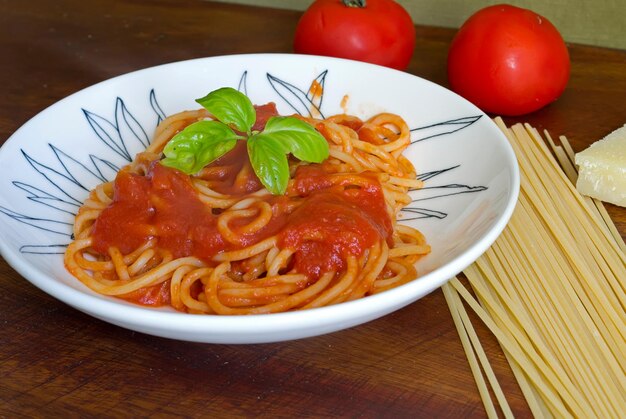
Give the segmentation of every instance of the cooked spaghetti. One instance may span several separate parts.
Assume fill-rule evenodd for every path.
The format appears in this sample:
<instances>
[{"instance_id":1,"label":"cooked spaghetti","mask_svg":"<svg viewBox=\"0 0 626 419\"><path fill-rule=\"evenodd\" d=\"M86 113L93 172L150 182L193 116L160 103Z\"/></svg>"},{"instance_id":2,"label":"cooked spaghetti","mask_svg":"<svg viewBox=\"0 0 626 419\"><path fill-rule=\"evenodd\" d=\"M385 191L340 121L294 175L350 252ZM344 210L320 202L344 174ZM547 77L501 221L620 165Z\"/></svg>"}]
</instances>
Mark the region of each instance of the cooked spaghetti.
<instances>
[{"instance_id":1,"label":"cooked spaghetti","mask_svg":"<svg viewBox=\"0 0 626 419\"><path fill-rule=\"evenodd\" d=\"M285 195L272 195L262 185L252 169L244 142L240 141L234 149L193 175L188 175L159 163L164 147L173 136L192 123L212 118L206 110L181 112L168 118L158 126L150 146L119 172L114 182L100 184L92 191L76 216L73 241L65 252L65 264L68 271L94 291L144 305L170 305L177 310L190 313L235 314L269 313L318 307L356 299L400 285L417 277L413 263L431 250L421 233L412 228L396 223L396 214L410 201L408 190L422 187L412 165L401 153L410 143L410 132L405 120L394 114L380 114L366 121L353 116L337 115L324 120L303 119L321 133L329 144L330 157L321 164L309 164L290 158L290 178ZM275 105L256 106L257 120L254 129L262 128L268 117L276 114Z\"/></svg>"}]
</instances>

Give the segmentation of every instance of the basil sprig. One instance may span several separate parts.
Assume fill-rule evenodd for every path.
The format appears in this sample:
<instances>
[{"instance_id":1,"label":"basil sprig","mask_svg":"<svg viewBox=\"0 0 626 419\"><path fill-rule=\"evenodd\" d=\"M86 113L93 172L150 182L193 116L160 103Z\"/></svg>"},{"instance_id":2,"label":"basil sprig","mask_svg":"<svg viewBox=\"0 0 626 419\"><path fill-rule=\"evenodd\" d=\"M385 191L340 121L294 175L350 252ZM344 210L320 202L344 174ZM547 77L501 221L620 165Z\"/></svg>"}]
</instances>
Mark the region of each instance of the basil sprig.
<instances>
[{"instance_id":1,"label":"basil sprig","mask_svg":"<svg viewBox=\"0 0 626 419\"><path fill-rule=\"evenodd\" d=\"M247 140L247 150L253 170L264 186L274 195L285 194L289 179L288 153L305 162L320 163L328 158L329 152L328 144L324 137L312 126L297 118L280 116L269 118L263 131L252 131L256 118L256 112L249 98L235 89L226 87L216 90L197 101L214 116L216 120L193 123L177 134L169 142L163 150L165 157L160 164L178 169L188 174L196 173L205 166L233 149L238 140Z\"/></svg>"}]
</instances>

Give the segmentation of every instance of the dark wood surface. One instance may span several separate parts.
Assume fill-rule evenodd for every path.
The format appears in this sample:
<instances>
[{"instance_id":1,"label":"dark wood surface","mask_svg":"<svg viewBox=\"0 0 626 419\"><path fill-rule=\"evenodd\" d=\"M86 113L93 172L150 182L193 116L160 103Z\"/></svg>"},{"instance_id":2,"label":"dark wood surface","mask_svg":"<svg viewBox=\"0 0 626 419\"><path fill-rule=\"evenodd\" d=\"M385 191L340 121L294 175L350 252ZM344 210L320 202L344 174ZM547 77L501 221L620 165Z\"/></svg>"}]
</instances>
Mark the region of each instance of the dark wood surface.
<instances>
[{"instance_id":1,"label":"dark wood surface","mask_svg":"<svg viewBox=\"0 0 626 419\"><path fill-rule=\"evenodd\" d=\"M444 299L438 291L396 313L353 329L299 341L249 346L196 344L163 339L129 331L91 318L53 299L30 284L0 258L0 417L183 416L288 416L441 417L484 417L485 412ZM33 115L69 94L108 78L153 65L197 57L256 52L291 52L292 36L300 13L191 0L133 1L95 0L0 0L0 144ZM506 118L506 122L526 121L557 136L566 135L578 151L626 122L626 52L571 45L572 77L566 92L556 103L536 113L518 119ZM446 51L455 31L418 26L416 52L407 71L445 86ZM520 418L531 415L498 344L482 325L476 325L513 410ZM626 232L626 209L607 206L623 236Z\"/></svg>"}]
</instances>

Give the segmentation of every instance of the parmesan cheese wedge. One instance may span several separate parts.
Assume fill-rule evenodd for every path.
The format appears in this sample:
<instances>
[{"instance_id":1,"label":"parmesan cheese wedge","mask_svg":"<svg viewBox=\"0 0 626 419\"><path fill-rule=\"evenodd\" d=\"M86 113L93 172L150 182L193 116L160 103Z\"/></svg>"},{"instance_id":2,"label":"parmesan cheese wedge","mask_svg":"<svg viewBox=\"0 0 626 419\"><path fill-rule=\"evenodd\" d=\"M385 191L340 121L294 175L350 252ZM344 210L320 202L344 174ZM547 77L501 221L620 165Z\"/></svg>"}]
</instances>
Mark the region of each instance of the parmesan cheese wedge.
<instances>
[{"instance_id":1,"label":"parmesan cheese wedge","mask_svg":"<svg viewBox=\"0 0 626 419\"><path fill-rule=\"evenodd\" d=\"M582 194L607 202L624 207L626 207L626 124L593 144L590 147L575 155L575 162L579 167L579 175L576 185L577 190Z\"/></svg>"}]
</instances>

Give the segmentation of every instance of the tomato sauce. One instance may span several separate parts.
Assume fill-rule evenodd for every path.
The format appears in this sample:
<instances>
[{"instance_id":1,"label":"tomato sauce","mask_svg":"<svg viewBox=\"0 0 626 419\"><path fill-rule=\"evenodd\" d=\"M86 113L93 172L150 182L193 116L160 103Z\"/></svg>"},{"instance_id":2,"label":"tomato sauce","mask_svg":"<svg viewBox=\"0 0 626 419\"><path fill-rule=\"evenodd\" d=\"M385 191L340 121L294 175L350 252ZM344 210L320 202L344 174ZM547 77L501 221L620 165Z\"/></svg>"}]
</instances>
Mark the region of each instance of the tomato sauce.
<instances>
[{"instance_id":1,"label":"tomato sauce","mask_svg":"<svg viewBox=\"0 0 626 419\"><path fill-rule=\"evenodd\" d=\"M188 177L180 171L154 163L146 177L121 170L115 182L114 202L101 213L94 226L94 250L106 255L110 246L117 246L123 254L131 252L152 237L157 237L159 247L170 251L174 257L195 256L208 261L219 252L245 247L278 233L279 246L296 249L294 268L314 280L327 270L342 271L346 255L359 256L380 239L391 241L392 225L385 208L381 186L373 176L357 175L368 180L363 187L344 189L342 184L333 186L329 176L318 166L302 166L297 170L294 188L300 196L295 198L300 204L289 214L291 206L287 197L268 197L273 209L273 216L268 226L253 234L243 235L239 246L226 242L217 229L217 217L208 206L201 202ZM239 224L246 224L244 219L231 226L235 231Z\"/></svg>"},{"instance_id":2,"label":"tomato sauce","mask_svg":"<svg viewBox=\"0 0 626 419\"><path fill-rule=\"evenodd\" d=\"M117 246L123 254L130 253L151 237L157 237L159 247L170 251L174 257L193 255L208 259L225 248L225 243L217 231L217 219L210 209L201 202L187 175L177 170L154 163L145 177L122 170L115 179L114 194L114 202L102 211L95 223L93 232L94 250L106 255L110 246Z\"/></svg>"},{"instance_id":3,"label":"tomato sauce","mask_svg":"<svg viewBox=\"0 0 626 419\"><path fill-rule=\"evenodd\" d=\"M347 175L341 180L325 170L323 165L305 165L298 167L291 187L286 196L270 196L265 198L272 208L272 216L269 224L254 233L240 234L239 244L232 244L222 237L217 227L220 210L214 210L202 202L188 175L154 161L146 175L135 174L125 170L120 171L115 180L113 202L101 212L93 227L93 249L105 256L113 245L124 254L132 252L150 239L155 238L159 248L167 250L175 257L194 256L210 262L217 253L250 246L270 236L277 235L279 247L296 249L291 268L308 276L313 282L327 271L340 271L345 269L346 257L350 255L357 257L381 239L391 244L392 224L386 208L381 185L375 176L366 173ZM261 185L251 168L246 169L250 164L243 140L233 150L204 169L209 180L219 180L219 192L242 196L260 189ZM126 297L144 304L165 304L169 298L165 284ZM257 108L258 123L254 129L262 129L267 118L276 114L274 105ZM236 232L242 229L250 220L236 219L228 226Z\"/></svg>"},{"instance_id":4,"label":"tomato sauce","mask_svg":"<svg viewBox=\"0 0 626 419\"><path fill-rule=\"evenodd\" d=\"M256 117L255 123L252 128L252 131L261 131L265 127L267 120L271 117L279 115L276 107L275 103L271 102L263 105L255 105Z\"/></svg>"},{"instance_id":5,"label":"tomato sauce","mask_svg":"<svg viewBox=\"0 0 626 419\"><path fill-rule=\"evenodd\" d=\"M150 235L151 219L153 215L153 208L150 202L150 180L146 177L133 174L126 170L122 170L117 175L114 186L113 203L103 210L95 222L92 235L94 241L93 246L95 250L104 255L108 254L109 247L116 246L124 254L130 253L147 241Z\"/></svg>"},{"instance_id":6,"label":"tomato sauce","mask_svg":"<svg viewBox=\"0 0 626 419\"><path fill-rule=\"evenodd\" d=\"M263 186L253 170L249 160L246 142L239 140L233 149L223 156L216 160L200 173L199 177L211 182L211 189L219 193L227 195L242 195L254 192L260 190Z\"/></svg>"},{"instance_id":7,"label":"tomato sauce","mask_svg":"<svg viewBox=\"0 0 626 419\"><path fill-rule=\"evenodd\" d=\"M142 288L132 292L119 296L120 297L126 300L137 304L149 306L158 306L169 305L171 302L170 285L170 281L168 280L153 286ZM196 292L196 296L200 292Z\"/></svg>"},{"instance_id":8,"label":"tomato sauce","mask_svg":"<svg viewBox=\"0 0 626 419\"><path fill-rule=\"evenodd\" d=\"M360 257L365 249L369 248L382 239L391 243L393 226L386 210L381 184L372 176L364 175L355 175L368 182L357 188L344 188L341 182L334 185L329 176L318 166L300 166L295 177L295 189L306 197L304 203L289 216L286 224L279 237L279 247L289 247L297 250L294 256L294 265L296 270L305 274L311 279L317 279L323 273L330 270L339 271L345 268L345 258L349 255Z\"/></svg>"}]
</instances>

